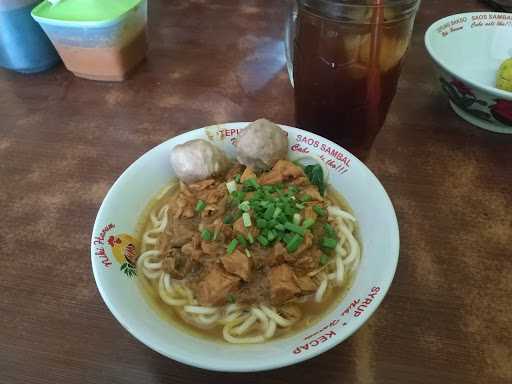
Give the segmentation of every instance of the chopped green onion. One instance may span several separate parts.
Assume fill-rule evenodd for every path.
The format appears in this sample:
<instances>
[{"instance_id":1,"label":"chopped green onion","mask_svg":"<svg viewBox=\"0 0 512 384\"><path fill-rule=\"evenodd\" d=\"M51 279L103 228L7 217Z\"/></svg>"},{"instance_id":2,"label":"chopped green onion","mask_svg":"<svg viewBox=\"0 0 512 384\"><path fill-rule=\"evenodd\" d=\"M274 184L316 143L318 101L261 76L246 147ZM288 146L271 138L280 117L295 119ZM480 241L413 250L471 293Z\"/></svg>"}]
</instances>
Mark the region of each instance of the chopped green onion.
<instances>
[{"instance_id":1,"label":"chopped green onion","mask_svg":"<svg viewBox=\"0 0 512 384\"><path fill-rule=\"evenodd\" d=\"M332 226L330 224L326 223L325 225L324 223L324 231L328 237L335 238L336 238L336 232Z\"/></svg>"},{"instance_id":2,"label":"chopped green onion","mask_svg":"<svg viewBox=\"0 0 512 384\"><path fill-rule=\"evenodd\" d=\"M278 224L278 221L274 219L270 220L268 222L268 227L273 228Z\"/></svg>"},{"instance_id":3,"label":"chopped green onion","mask_svg":"<svg viewBox=\"0 0 512 384\"><path fill-rule=\"evenodd\" d=\"M288 187L288 192L295 193L297 193L299 190L299 188L293 185L292 185Z\"/></svg>"},{"instance_id":4,"label":"chopped green onion","mask_svg":"<svg viewBox=\"0 0 512 384\"><path fill-rule=\"evenodd\" d=\"M285 205L283 209L285 214L289 216L292 216L295 212L295 210L289 205Z\"/></svg>"},{"instance_id":5,"label":"chopped green onion","mask_svg":"<svg viewBox=\"0 0 512 384\"><path fill-rule=\"evenodd\" d=\"M206 206L206 203L202 200L198 200L195 208L195 211L199 212L203 211Z\"/></svg>"},{"instance_id":6,"label":"chopped green onion","mask_svg":"<svg viewBox=\"0 0 512 384\"><path fill-rule=\"evenodd\" d=\"M264 235L259 235L257 238L258 242L263 246L265 247L268 246L269 242L266 237L262 236Z\"/></svg>"},{"instance_id":7,"label":"chopped green onion","mask_svg":"<svg viewBox=\"0 0 512 384\"><path fill-rule=\"evenodd\" d=\"M267 225L267 221L264 219L259 218L256 222L256 226L261 229L264 229Z\"/></svg>"},{"instance_id":8,"label":"chopped green onion","mask_svg":"<svg viewBox=\"0 0 512 384\"><path fill-rule=\"evenodd\" d=\"M212 233L208 229L205 229L201 232L201 236L203 240L208 240L206 241L212 240Z\"/></svg>"},{"instance_id":9,"label":"chopped green onion","mask_svg":"<svg viewBox=\"0 0 512 384\"><path fill-rule=\"evenodd\" d=\"M227 297L227 301L232 304L234 304L236 302L236 298L233 294L229 294Z\"/></svg>"},{"instance_id":10,"label":"chopped green onion","mask_svg":"<svg viewBox=\"0 0 512 384\"><path fill-rule=\"evenodd\" d=\"M245 187L250 188L257 189L259 186L255 178L250 178L246 180L243 183Z\"/></svg>"},{"instance_id":11,"label":"chopped green onion","mask_svg":"<svg viewBox=\"0 0 512 384\"><path fill-rule=\"evenodd\" d=\"M226 183L226 185L227 189L230 194L236 191L237 191L236 181L232 180Z\"/></svg>"},{"instance_id":12,"label":"chopped green onion","mask_svg":"<svg viewBox=\"0 0 512 384\"><path fill-rule=\"evenodd\" d=\"M283 224L287 222L288 220L286 216L284 215L282 215L278 217L277 220L279 223Z\"/></svg>"},{"instance_id":13,"label":"chopped green onion","mask_svg":"<svg viewBox=\"0 0 512 384\"><path fill-rule=\"evenodd\" d=\"M269 230L267 234L267 238L269 241L273 241L276 237L277 236L275 232L273 230Z\"/></svg>"},{"instance_id":14,"label":"chopped green onion","mask_svg":"<svg viewBox=\"0 0 512 384\"><path fill-rule=\"evenodd\" d=\"M237 205L241 203L245 197L245 192L241 191L235 191L231 193L231 196L233 200L233 202Z\"/></svg>"},{"instance_id":15,"label":"chopped green onion","mask_svg":"<svg viewBox=\"0 0 512 384\"><path fill-rule=\"evenodd\" d=\"M319 259L319 262L322 266L327 264L329 260L328 256L324 254L322 254Z\"/></svg>"},{"instance_id":16,"label":"chopped green onion","mask_svg":"<svg viewBox=\"0 0 512 384\"><path fill-rule=\"evenodd\" d=\"M246 247L247 247L247 241L240 233L236 238L241 246Z\"/></svg>"},{"instance_id":17,"label":"chopped green onion","mask_svg":"<svg viewBox=\"0 0 512 384\"><path fill-rule=\"evenodd\" d=\"M278 206L274 211L273 213L273 217L274 219L278 218L278 216L282 213L282 209Z\"/></svg>"},{"instance_id":18,"label":"chopped green onion","mask_svg":"<svg viewBox=\"0 0 512 384\"><path fill-rule=\"evenodd\" d=\"M313 210L320 216L324 216L326 215L326 211L324 209L317 205L315 205L314 207L313 205Z\"/></svg>"},{"instance_id":19,"label":"chopped green onion","mask_svg":"<svg viewBox=\"0 0 512 384\"><path fill-rule=\"evenodd\" d=\"M311 227L311 226L315 224L315 220L311 219L306 219L302 224L303 227L307 229Z\"/></svg>"},{"instance_id":20,"label":"chopped green onion","mask_svg":"<svg viewBox=\"0 0 512 384\"><path fill-rule=\"evenodd\" d=\"M321 242L321 246L325 248L333 249L335 248L337 244L337 240L333 238L324 237Z\"/></svg>"},{"instance_id":21,"label":"chopped green onion","mask_svg":"<svg viewBox=\"0 0 512 384\"><path fill-rule=\"evenodd\" d=\"M249 233L247 237L250 244L253 244L254 243L254 239L251 233Z\"/></svg>"},{"instance_id":22,"label":"chopped green onion","mask_svg":"<svg viewBox=\"0 0 512 384\"><path fill-rule=\"evenodd\" d=\"M262 187L263 189L266 193L270 193L270 194L274 192L275 192L275 188L273 186L269 185L266 185Z\"/></svg>"},{"instance_id":23,"label":"chopped green onion","mask_svg":"<svg viewBox=\"0 0 512 384\"><path fill-rule=\"evenodd\" d=\"M293 223L296 225L300 225L300 224L302 220L301 215L297 213L296 212L293 216Z\"/></svg>"},{"instance_id":24,"label":"chopped green onion","mask_svg":"<svg viewBox=\"0 0 512 384\"><path fill-rule=\"evenodd\" d=\"M245 252L248 258L251 258L251 254L249 250L249 248L248 250L246 247Z\"/></svg>"},{"instance_id":25,"label":"chopped green onion","mask_svg":"<svg viewBox=\"0 0 512 384\"><path fill-rule=\"evenodd\" d=\"M250 214L248 212L244 212L242 215L242 217L243 223L246 228L251 226L252 224Z\"/></svg>"},{"instance_id":26,"label":"chopped green onion","mask_svg":"<svg viewBox=\"0 0 512 384\"><path fill-rule=\"evenodd\" d=\"M241 175L240 174L236 174L234 177L234 181L237 183L240 183L241 177Z\"/></svg>"},{"instance_id":27,"label":"chopped green onion","mask_svg":"<svg viewBox=\"0 0 512 384\"><path fill-rule=\"evenodd\" d=\"M229 255L233 253L236 248L238 244L238 240L237 239L233 239L229 244L227 248L227 254Z\"/></svg>"},{"instance_id":28,"label":"chopped green onion","mask_svg":"<svg viewBox=\"0 0 512 384\"><path fill-rule=\"evenodd\" d=\"M304 235L305 231L305 229L304 228L300 226L290 222L286 222L284 225L285 228L290 231L296 233L300 235Z\"/></svg>"},{"instance_id":29,"label":"chopped green onion","mask_svg":"<svg viewBox=\"0 0 512 384\"><path fill-rule=\"evenodd\" d=\"M301 210L305 208L306 207L302 204L298 203L294 205L296 206L296 208Z\"/></svg>"},{"instance_id":30,"label":"chopped green onion","mask_svg":"<svg viewBox=\"0 0 512 384\"><path fill-rule=\"evenodd\" d=\"M224 218L223 223L226 224L231 224L235 221L234 220L233 214L227 214Z\"/></svg>"},{"instance_id":31,"label":"chopped green onion","mask_svg":"<svg viewBox=\"0 0 512 384\"><path fill-rule=\"evenodd\" d=\"M277 224L276 224L274 228L280 231L284 231L285 229L284 225L279 223Z\"/></svg>"},{"instance_id":32,"label":"chopped green onion","mask_svg":"<svg viewBox=\"0 0 512 384\"><path fill-rule=\"evenodd\" d=\"M301 197L301 201L303 202L307 202L312 200L312 198L309 194L305 194Z\"/></svg>"},{"instance_id":33,"label":"chopped green onion","mask_svg":"<svg viewBox=\"0 0 512 384\"><path fill-rule=\"evenodd\" d=\"M297 250L301 243L303 242L304 238L298 234L295 234L287 243L287 250L290 254L291 253Z\"/></svg>"},{"instance_id":34,"label":"chopped green onion","mask_svg":"<svg viewBox=\"0 0 512 384\"><path fill-rule=\"evenodd\" d=\"M265 215L263 215L266 220L269 220L273 218L273 215L275 210L273 205L269 205L264 214Z\"/></svg>"},{"instance_id":35,"label":"chopped green onion","mask_svg":"<svg viewBox=\"0 0 512 384\"><path fill-rule=\"evenodd\" d=\"M243 202L239 204L239 209L245 212L249 211L250 209L250 205L249 201L246 200L244 201Z\"/></svg>"}]
</instances>

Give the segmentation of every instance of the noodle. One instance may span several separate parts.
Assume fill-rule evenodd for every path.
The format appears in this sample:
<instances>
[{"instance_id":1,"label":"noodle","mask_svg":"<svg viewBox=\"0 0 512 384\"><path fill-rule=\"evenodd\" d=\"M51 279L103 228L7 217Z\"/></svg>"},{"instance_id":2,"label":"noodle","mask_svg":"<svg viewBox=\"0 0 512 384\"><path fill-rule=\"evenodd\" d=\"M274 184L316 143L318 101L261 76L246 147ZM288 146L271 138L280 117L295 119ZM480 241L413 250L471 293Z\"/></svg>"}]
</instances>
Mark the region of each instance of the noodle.
<instances>
[{"instance_id":1,"label":"noodle","mask_svg":"<svg viewBox=\"0 0 512 384\"><path fill-rule=\"evenodd\" d=\"M158 295L162 302L174 308L181 318L199 328L206 329L218 326L222 327L222 336L228 343L241 344L261 343L274 337L278 329L290 329L302 316L296 304L276 309L261 303L250 305L228 304L218 307L212 307L199 305L192 290L163 270L163 253L166 241L159 247L160 235L169 236L173 234L167 231L170 223L169 215L170 203L164 205L159 209L153 209L149 214L149 226L142 234L141 253L137 260L137 269L142 272L140 276L154 282ZM346 279L346 272L356 269L360 258L360 246L354 235L356 219L353 215L333 205L328 204L327 209L328 215L327 219L335 229L338 239L332 258L324 265L306 274L316 282L317 289L311 294L301 296L291 300L295 303L322 302L329 293L333 286L341 286ZM162 200L177 184L166 187L158 196L158 200ZM186 186L180 184L180 190L190 194ZM217 225L214 233L217 238L221 226Z\"/></svg>"}]
</instances>

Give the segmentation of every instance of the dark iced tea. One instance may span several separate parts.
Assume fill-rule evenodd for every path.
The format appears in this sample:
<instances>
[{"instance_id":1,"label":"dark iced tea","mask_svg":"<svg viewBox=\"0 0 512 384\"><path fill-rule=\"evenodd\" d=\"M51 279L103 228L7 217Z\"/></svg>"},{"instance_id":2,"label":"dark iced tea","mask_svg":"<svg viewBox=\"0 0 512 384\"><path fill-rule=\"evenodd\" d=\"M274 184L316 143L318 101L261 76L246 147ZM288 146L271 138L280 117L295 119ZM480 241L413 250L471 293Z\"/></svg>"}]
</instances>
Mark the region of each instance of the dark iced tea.
<instances>
[{"instance_id":1,"label":"dark iced tea","mask_svg":"<svg viewBox=\"0 0 512 384\"><path fill-rule=\"evenodd\" d=\"M362 159L366 157L372 144L384 121L392 100L395 94L404 56L409 42L414 16L400 17L385 7L363 8L351 11L359 13L349 22L351 15L344 18L329 18L303 6L299 6L294 51L293 71L294 75L296 118L298 127L317 133L338 143ZM353 22L355 17L361 22Z\"/></svg>"}]
</instances>

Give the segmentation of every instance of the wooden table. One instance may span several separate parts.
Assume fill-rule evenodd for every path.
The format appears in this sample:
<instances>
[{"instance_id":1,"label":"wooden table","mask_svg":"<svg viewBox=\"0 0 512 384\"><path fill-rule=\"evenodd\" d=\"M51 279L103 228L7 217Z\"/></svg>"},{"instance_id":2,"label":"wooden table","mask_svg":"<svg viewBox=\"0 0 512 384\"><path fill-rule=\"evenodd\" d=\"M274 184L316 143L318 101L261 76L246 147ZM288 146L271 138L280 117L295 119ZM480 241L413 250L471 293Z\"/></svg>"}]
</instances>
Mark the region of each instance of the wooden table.
<instances>
[{"instance_id":1,"label":"wooden table","mask_svg":"<svg viewBox=\"0 0 512 384\"><path fill-rule=\"evenodd\" d=\"M401 257L395 280L384 303L362 329L335 349L302 364L266 373L236 374L213 373L181 365L160 355L138 342L118 324L101 300L92 277L88 247L92 226L99 204L117 176L141 154L166 139L184 131L216 122L249 121L264 116L277 122L293 125L293 94L284 67L282 37L285 8L281 1L185 0L150 1L151 50L146 61L126 83L102 83L78 79L61 67L44 74L25 76L0 70L0 315L0 383L8 383L292 383L512 383L512 233L512 136L493 134L473 127L456 117L439 88L422 40L428 25L444 15L481 8L475 1L425 0L417 19L410 52L387 123L376 141L368 164L385 186L396 207L401 229Z\"/></svg>"}]
</instances>

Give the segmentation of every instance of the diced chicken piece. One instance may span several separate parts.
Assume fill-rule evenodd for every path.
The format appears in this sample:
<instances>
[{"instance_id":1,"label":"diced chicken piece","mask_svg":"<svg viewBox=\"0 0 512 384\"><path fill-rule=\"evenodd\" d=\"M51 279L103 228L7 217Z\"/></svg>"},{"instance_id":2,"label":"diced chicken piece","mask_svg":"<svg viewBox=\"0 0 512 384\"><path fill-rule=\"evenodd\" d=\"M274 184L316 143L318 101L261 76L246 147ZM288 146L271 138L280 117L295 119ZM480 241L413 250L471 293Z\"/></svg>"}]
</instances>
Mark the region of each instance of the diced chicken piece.
<instances>
[{"instance_id":1,"label":"diced chicken piece","mask_svg":"<svg viewBox=\"0 0 512 384\"><path fill-rule=\"evenodd\" d=\"M207 222L211 222L216 219L224 215L226 209L225 204L208 204L203 210L201 213L201 218L206 219L208 219Z\"/></svg>"},{"instance_id":2,"label":"diced chicken piece","mask_svg":"<svg viewBox=\"0 0 512 384\"><path fill-rule=\"evenodd\" d=\"M208 179L193 183L188 185L189 190L193 192L196 192L201 191L207 189L212 186L215 182L215 180L213 179Z\"/></svg>"},{"instance_id":3,"label":"diced chicken piece","mask_svg":"<svg viewBox=\"0 0 512 384\"><path fill-rule=\"evenodd\" d=\"M307 230L304 236L304 240L299 246L296 251L291 254L294 258L296 258L301 255L304 251L308 250L312 246L313 242L313 236L311 232Z\"/></svg>"},{"instance_id":4,"label":"diced chicken piece","mask_svg":"<svg viewBox=\"0 0 512 384\"><path fill-rule=\"evenodd\" d=\"M224 252L224 247L219 244L219 243L211 241L204 241L204 239L201 243L201 249L203 253L209 256L216 257L222 255Z\"/></svg>"},{"instance_id":5,"label":"diced chicken piece","mask_svg":"<svg viewBox=\"0 0 512 384\"><path fill-rule=\"evenodd\" d=\"M213 306L224 305L227 301L228 295L236 291L240 284L240 278L229 274L225 272L218 266L215 266L210 269L202 281L196 286L196 296L200 305Z\"/></svg>"},{"instance_id":6,"label":"diced chicken piece","mask_svg":"<svg viewBox=\"0 0 512 384\"><path fill-rule=\"evenodd\" d=\"M169 243L173 247L180 247L191 241L195 233L196 232L189 227L191 226L184 225L181 223L176 223L172 228Z\"/></svg>"},{"instance_id":7,"label":"diced chicken piece","mask_svg":"<svg viewBox=\"0 0 512 384\"><path fill-rule=\"evenodd\" d=\"M221 261L226 271L233 274L238 276L245 281L249 281L251 270L250 262L249 258L245 254L238 250L236 250L230 255L226 255L221 257Z\"/></svg>"},{"instance_id":8,"label":"diced chicken piece","mask_svg":"<svg viewBox=\"0 0 512 384\"><path fill-rule=\"evenodd\" d=\"M236 233L241 234L246 236L248 233L248 228L244 226L242 217L241 217L235 221L233 225L233 229L235 232Z\"/></svg>"},{"instance_id":9,"label":"diced chicken piece","mask_svg":"<svg viewBox=\"0 0 512 384\"><path fill-rule=\"evenodd\" d=\"M169 237L167 236L160 236L158 242L158 249L161 253L165 253L169 245Z\"/></svg>"},{"instance_id":10,"label":"diced chicken piece","mask_svg":"<svg viewBox=\"0 0 512 384\"><path fill-rule=\"evenodd\" d=\"M320 194L316 186L312 185L310 185L308 186L303 188L302 191L305 194L307 194L311 196L313 201L314 200L319 201L323 201L323 197Z\"/></svg>"},{"instance_id":11,"label":"diced chicken piece","mask_svg":"<svg viewBox=\"0 0 512 384\"><path fill-rule=\"evenodd\" d=\"M297 277L296 281L298 286L301 290L302 292L307 293L311 293L316 291L317 287L313 280L308 276L300 276L302 277Z\"/></svg>"},{"instance_id":12,"label":"diced chicken piece","mask_svg":"<svg viewBox=\"0 0 512 384\"><path fill-rule=\"evenodd\" d=\"M233 180L234 178L237 174L239 175L241 174L243 170L243 166L241 164L237 163L232 167L230 168L226 174L225 179L228 181Z\"/></svg>"},{"instance_id":13,"label":"diced chicken piece","mask_svg":"<svg viewBox=\"0 0 512 384\"><path fill-rule=\"evenodd\" d=\"M247 180L252 178L256 179L257 178L255 173L248 167L247 166L241 176L240 181L243 182Z\"/></svg>"},{"instance_id":14,"label":"diced chicken piece","mask_svg":"<svg viewBox=\"0 0 512 384\"><path fill-rule=\"evenodd\" d=\"M180 193L184 195L187 198L193 199L194 197L193 193L189 190L188 186L182 181L179 182L179 187Z\"/></svg>"},{"instance_id":15,"label":"diced chicken piece","mask_svg":"<svg viewBox=\"0 0 512 384\"><path fill-rule=\"evenodd\" d=\"M232 239L234 236L234 231L231 225L223 225L221 230L222 236L223 234L224 239Z\"/></svg>"},{"instance_id":16,"label":"diced chicken piece","mask_svg":"<svg viewBox=\"0 0 512 384\"><path fill-rule=\"evenodd\" d=\"M194 241L192 241L180 247L183 254L191 259L191 260L196 261L200 259L203 253L201 249L196 245L195 246Z\"/></svg>"},{"instance_id":17,"label":"diced chicken piece","mask_svg":"<svg viewBox=\"0 0 512 384\"><path fill-rule=\"evenodd\" d=\"M173 212L173 217L177 219L181 217L186 218L190 218L194 216L194 201L193 197L186 196L184 193L180 192L176 199L176 203L171 205L171 212Z\"/></svg>"},{"instance_id":18,"label":"diced chicken piece","mask_svg":"<svg viewBox=\"0 0 512 384\"><path fill-rule=\"evenodd\" d=\"M242 284L236 295L236 304L255 304L270 303L270 294L268 276L266 271L262 270L255 270L251 272L251 277L249 282Z\"/></svg>"},{"instance_id":19,"label":"diced chicken piece","mask_svg":"<svg viewBox=\"0 0 512 384\"><path fill-rule=\"evenodd\" d=\"M211 190L209 190L207 195L204 201L208 204L216 204L226 197L227 193L227 189L225 183L222 183L218 185L218 186Z\"/></svg>"},{"instance_id":20,"label":"diced chicken piece","mask_svg":"<svg viewBox=\"0 0 512 384\"><path fill-rule=\"evenodd\" d=\"M272 305L279 305L291 299L300 293L301 291L296 282L296 278L291 268L286 263L279 266L272 268L269 273L270 291Z\"/></svg>"},{"instance_id":21,"label":"diced chicken piece","mask_svg":"<svg viewBox=\"0 0 512 384\"><path fill-rule=\"evenodd\" d=\"M262 175L259 179L259 183L263 185L280 183L286 181L290 181L300 177L304 176L303 170L298 166L287 160L280 160L273 166L272 170Z\"/></svg>"},{"instance_id":22,"label":"diced chicken piece","mask_svg":"<svg viewBox=\"0 0 512 384\"><path fill-rule=\"evenodd\" d=\"M320 250L315 248L310 250L307 252L303 252L294 264L294 270L299 273L304 274L311 271L316 269L319 265L319 260L322 254Z\"/></svg>"},{"instance_id":23,"label":"diced chicken piece","mask_svg":"<svg viewBox=\"0 0 512 384\"><path fill-rule=\"evenodd\" d=\"M287 251L285 247L282 242L278 241L277 241L273 247L272 251L270 252L267 251L264 260L265 258L265 262L264 264L271 267L281 264L284 262L284 257L287 253Z\"/></svg>"},{"instance_id":24,"label":"diced chicken piece","mask_svg":"<svg viewBox=\"0 0 512 384\"><path fill-rule=\"evenodd\" d=\"M307 177L303 176L299 177L297 177L297 178L291 181L290 182L291 185L302 186L307 184L309 180L308 179Z\"/></svg>"},{"instance_id":25,"label":"diced chicken piece","mask_svg":"<svg viewBox=\"0 0 512 384\"><path fill-rule=\"evenodd\" d=\"M245 237L247 237L249 233L254 237L257 237L259 233L259 230L253 225L249 227L244 226L242 217L241 217L235 221L233 225L233 229L236 234L241 234Z\"/></svg>"},{"instance_id":26,"label":"diced chicken piece","mask_svg":"<svg viewBox=\"0 0 512 384\"><path fill-rule=\"evenodd\" d=\"M252 252L254 261L256 266L260 268L264 266L269 267L273 267L280 264L284 263L286 259L291 259L289 260L294 262L295 258L291 258L282 242L279 241L274 244L271 251L267 248L261 248L258 246L254 246Z\"/></svg>"},{"instance_id":27,"label":"diced chicken piece","mask_svg":"<svg viewBox=\"0 0 512 384\"><path fill-rule=\"evenodd\" d=\"M304 210L304 219L306 220L308 219L316 221L318 215L317 214L314 210L312 206L306 206Z\"/></svg>"},{"instance_id":28,"label":"diced chicken piece","mask_svg":"<svg viewBox=\"0 0 512 384\"><path fill-rule=\"evenodd\" d=\"M176 248L172 248L168 256L162 260L162 269L166 272L170 274L170 276L176 279L183 279L186 275L191 269L192 264L190 259L186 255L182 254L180 250Z\"/></svg>"}]
</instances>

